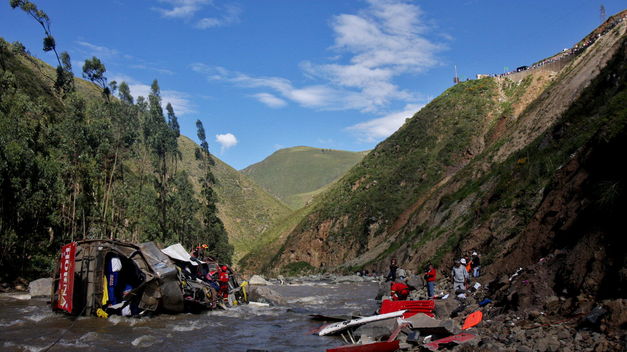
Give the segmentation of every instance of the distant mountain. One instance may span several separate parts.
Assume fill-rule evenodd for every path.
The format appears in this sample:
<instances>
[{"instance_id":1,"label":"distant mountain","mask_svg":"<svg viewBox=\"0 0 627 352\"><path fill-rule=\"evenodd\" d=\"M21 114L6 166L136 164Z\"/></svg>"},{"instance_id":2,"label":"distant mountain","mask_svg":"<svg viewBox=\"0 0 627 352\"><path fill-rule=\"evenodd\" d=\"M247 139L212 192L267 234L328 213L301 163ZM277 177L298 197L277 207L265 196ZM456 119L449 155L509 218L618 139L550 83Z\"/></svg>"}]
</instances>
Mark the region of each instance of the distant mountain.
<instances>
[{"instance_id":1,"label":"distant mountain","mask_svg":"<svg viewBox=\"0 0 627 352\"><path fill-rule=\"evenodd\" d=\"M215 164L212 168L216 181L215 190L219 199L218 207L220 218L223 222L229 235L229 242L235 246L234 262L235 262L249 251L259 236L276 222L289 214L291 210L285 205L264 190L254 182L213 155ZM200 162L195 159L195 150L199 146L188 137L180 136L178 142L182 155L181 168L189 173L196 192L200 193L200 187L197 180L201 176Z\"/></svg>"},{"instance_id":2,"label":"distant mountain","mask_svg":"<svg viewBox=\"0 0 627 352\"><path fill-rule=\"evenodd\" d=\"M240 171L249 177L262 187L294 209L302 207L314 196L322 191L330 184L342 176L352 167L364 158L367 152L354 152L315 148L299 146L291 148L282 149L277 151L262 161Z\"/></svg>"}]
</instances>

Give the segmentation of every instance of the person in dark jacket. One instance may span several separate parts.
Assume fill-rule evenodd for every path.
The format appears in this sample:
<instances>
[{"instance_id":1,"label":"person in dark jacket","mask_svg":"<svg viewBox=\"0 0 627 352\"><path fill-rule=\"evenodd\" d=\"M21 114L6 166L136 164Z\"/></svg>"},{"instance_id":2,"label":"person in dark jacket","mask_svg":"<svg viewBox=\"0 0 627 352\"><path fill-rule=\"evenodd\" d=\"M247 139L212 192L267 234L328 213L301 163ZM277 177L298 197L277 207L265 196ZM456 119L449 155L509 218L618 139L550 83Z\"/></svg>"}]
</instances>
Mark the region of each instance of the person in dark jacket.
<instances>
[{"instance_id":1,"label":"person in dark jacket","mask_svg":"<svg viewBox=\"0 0 627 352\"><path fill-rule=\"evenodd\" d=\"M386 281L392 281L392 282L396 281L397 277L397 268L398 270L397 260L396 258L392 258L389 272L386 277Z\"/></svg>"}]
</instances>

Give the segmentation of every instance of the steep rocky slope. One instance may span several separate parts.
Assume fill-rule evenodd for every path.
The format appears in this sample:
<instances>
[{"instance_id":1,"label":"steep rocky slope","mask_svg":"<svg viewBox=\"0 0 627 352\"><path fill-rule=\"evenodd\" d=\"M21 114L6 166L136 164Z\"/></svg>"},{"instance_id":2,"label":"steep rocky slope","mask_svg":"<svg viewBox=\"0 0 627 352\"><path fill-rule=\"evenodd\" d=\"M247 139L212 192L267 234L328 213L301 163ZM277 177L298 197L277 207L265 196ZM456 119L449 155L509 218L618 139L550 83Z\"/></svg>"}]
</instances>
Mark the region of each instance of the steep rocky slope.
<instances>
[{"instance_id":1,"label":"steep rocky slope","mask_svg":"<svg viewBox=\"0 0 627 352\"><path fill-rule=\"evenodd\" d=\"M293 147L279 150L260 162L249 166L241 171L276 197L280 199L294 209L302 208L313 196L323 191L333 182L339 178L363 158L366 152L354 152L306 147Z\"/></svg>"},{"instance_id":2,"label":"steep rocky slope","mask_svg":"<svg viewBox=\"0 0 627 352\"><path fill-rule=\"evenodd\" d=\"M626 26L624 21L601 36L556 73L542 68L528 71L524 79L514 81L507 77L489 78L462 83L449 89L421 110L390 138L383 142L316 202L300 224L296 226L269 267L277 269L300 262L302 267L337 270L364 268L382 271L391 257L397 257L404 266L415 269L430 261L447 268L454 258L471 249L483 252L487 277L495 277L533 263L550 254L559 254L548 275L553 290L565 290L573 295L583 292L601 297L623 297L624 289L608 290L610 283L625 287L625 255L620 246L619 215L625 211L625 175L618 167L624 150L626 111Z\"/></svg>"}]
</instances>

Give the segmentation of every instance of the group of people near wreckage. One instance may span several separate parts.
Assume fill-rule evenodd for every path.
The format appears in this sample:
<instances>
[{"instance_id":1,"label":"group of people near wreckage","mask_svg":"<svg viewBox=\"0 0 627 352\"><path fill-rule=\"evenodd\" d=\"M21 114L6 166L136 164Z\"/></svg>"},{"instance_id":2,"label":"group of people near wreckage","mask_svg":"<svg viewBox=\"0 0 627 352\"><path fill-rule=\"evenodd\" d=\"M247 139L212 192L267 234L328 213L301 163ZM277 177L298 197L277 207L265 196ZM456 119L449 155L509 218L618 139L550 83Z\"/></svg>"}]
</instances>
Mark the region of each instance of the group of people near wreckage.
<instances>
[{"instance_id":1,"label":"group of people near wreckage","mask_svg":"<svg viewBox=\"0 0 627 352\"><path fill-rule=\"evenodd\" d=\"M103 294L103 305L107 309L98 314L106 315L113 313L125 316L134 316L141 313L137 300L130 296L134 288L139 286L142 283L132 265L123 265L123 259L115 254L108 254L106 260L104 286L106 286L106 290ZM194 261L200 265L187 267L183 270L192 278L201 280L211 286L225 302L228 306L229 288L229 282L234 272L226 265L220 265L212 257L205 255L208 245L204 244L198 246L190 252L190 260Z\"/></svg>"},{"instance_id":2,"label":"group of people near wreckage","mask_svg":"<svg viewBox=\"0 0 627 352\"><path fill-rule=\"evenodd\" d=\"M461 258L456 260L451 272L454 291L465 290L469 288L471 277L479 277L481 267L479 254L473 250L471 255L466 255ZM408 284L408 275L406 271L398 266L397 258L392 258L388 274L385 281L390 282L390 288L392 300L406 300L412 290L417 289ZM429 299L435 298L435 288L437 276L437 271L433 264L429 263L424 270L423 277Z\"/></svg>"},{"instance_id":3,"label":"group of people near wreckage","mask_svg":"<svg viewBox=\"0 0 627 352\"><path fill-rule=\"evenodd\" d=\"M190 252L191 259L201 264L210 264L206 267L200 264L195 275L199 279L207 283L213 287L223 299L225 303L228 303L229 285L230 277L233 275L233 271L226 265L219 265L215 259L205 254L205 252L208 248L208 244L204 244L198 246Z\"/></svg>"}]
</instances>

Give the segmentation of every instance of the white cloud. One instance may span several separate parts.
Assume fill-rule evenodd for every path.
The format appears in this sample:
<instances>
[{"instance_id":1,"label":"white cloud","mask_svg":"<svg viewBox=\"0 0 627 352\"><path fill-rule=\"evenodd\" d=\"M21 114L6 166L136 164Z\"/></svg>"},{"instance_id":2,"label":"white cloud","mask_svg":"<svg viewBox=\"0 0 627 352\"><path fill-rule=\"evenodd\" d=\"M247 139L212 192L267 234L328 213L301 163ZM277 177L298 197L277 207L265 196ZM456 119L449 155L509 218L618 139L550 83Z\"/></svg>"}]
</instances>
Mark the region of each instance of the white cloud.
<instances>
[{"instance_id":1,"label":"white cloud","mask_svg":"<svg viewBox=\"0 0 627 352\"><path fill-rule=\"evenodd\" d=\"M206 17L199 20L196 24L197 28L203 29L226 26L229 25L239 23L240 21L241 8L237 5L227 4L221 10L221 14L217 17Z\"/></svg>"},{"instance_id":2,"label":"white cloud","mask_svg":"<svg viewBox=\"0 0 627 352\"><path fill-rule=\"evenodd\" d=\"M159 0L159 2L168 4L172 7L166 9L164 8L155 8L153 9L161 13L163 17L174 18L187 18L193 16L197 12L201 10L205 5L213 3L211 0Z\"/></svg>"},{"instance_id":3,"label":"white cloud","mask_svg":"<svg viewBox=\"0 0 627 352\"><path fill-rule=\"evenodd\" d=\"M101 59L106 58L111 58L116 57L120 54L117 50L113 49L103 46L96 45L85 41L76 41L76 43L80 45L83 49L87 51L89 56L95 56Z\"/></svg>"},{"instance_id":4,"label":"white cloud","mask_svg":"<svg viewBox=\"0 0 627 352\"><path fill-rule=\"evenodd\" d=\"M365 142L373 142L386 138L395 132L404 124L406 119L411 117L422 108L423 105L409 104L405 106L403 111L391 113L379 118L374 119L348 127L347 130L351 131L357 134L359 139Z\"/></svg>"},{"instance_id":5,"label":"white cloud","mask_svg":"<svg viewBox=\"0 0 627 352\"><path fill-rule=\"evenodd\" d=\"M187 22L193 21L195 27L201 29L220 27L235 24L240 22L240 15L242 11L240 6L233 4L219 4L212 0L159 0L159 2L169 4L168 8L157 7L152 9L158 12L164 17L168 18L183 19ZM210 7L215 14L212 16L196 17L196 15L203 11L206 7Z\"/></svg>"},{"instance_id":6,"label":"white cloud","mask_svg":"<svg viewBox=\"0 0 627 352\"><path fill-rule=\"evenodd\" d=\"M345 63L319 64L305 62L300 65L308 75L325 79L339 86L358 90L361 94L371 100L374 106L384 106L392 100L410 101L415 100L415 94L400 89L393 81L395 77L410 73L418 73L438 64L434 55L444 47L431 42L422 36L426 29L421 20L422 12L418 6L402 0L368 0L369 6L357 14L342 14L334 17L331 23L335 36L334 50L347 54L348 58Z\"/></svg>"},{"instance_id":7,"label":"white cloud","mask_svg":"<svg viewBox=\"0 0 627 352\"><path fill-rule=\"evenodd\" d=\"M190 99L189 94L180 91L172 90L161 90L160 94L162 102L162 106L166 106L168 102L172 105L177 116L181 116L195 112L194 106ZM150 93L151 89L150 85L138 81L130 77L122 75L116 75L111 78L111 80L115 80L118 84L123 81L128 84L132 95L135 99L139 96L147 98Z\"/></svg>"},{"instance_id":8,"label":"white cloud","mask_svg":"<svg viewBox=\"0 0 627 352\"><path fill-rule=\"evenodd\" d=\"M160 74L173 75L174 73L173 71L155 66L155 67L144 64L137 64L129 66L132 67L130 68L145 70L154 71L160 73Z\"/></svg>"},{"instance_id":9,"label":"white cloud","mask_svg":"<svg viewBox=\"0 0 627 352\"><path fill-rule=\"evenodd\" d=\"M272 108L279 108L284 106L287 104L284 100L279 98L272 94L268 93L259 93L253 95L257 100L268 106Z\"/></svg>"},{"instance_id":10,"label":"white cloud","mask_svg":"<svg viewBox=\"0 0 627 352\"><path fill-rule=\"evenodd\" d=\"M435 54L444 48L440 45L433 43L423 36L427 29L422 20L422 12L418 6L406 0L368 0L366 8L355 14L341 14L333 17L330 23L334 34L334 44L330 49L340 55L328 59L332 63L321 64L305 61L299 64L305 76L319 82L299 87L289 80L281 77L258 77L220 67L214 67L201 64L192 64L192 69L206 75L209 80L220 80L248 88L263 88L273 90L276 98L292 101L304 107L322 110L345 110L352 109L364 112L381 112L393 101L411 103L421 99L419 94L399 87L394 81L397 77L421 72L438 64ZM270 93L261 93L253 95L262 102L260 94Z\"/></svg>"},{"instance_id":11,"label":"white cloud","mask_svg":"<svg viewBox=\"0 0 627 352\"><path fill-rule=\"evenodd\" d=\"M216 140L221 146L221 152L234 146L238 143L237 139L234 135L230 133L225 133L227 134L220 134L216 135Z\"/></svg>"},{"instance_id":12,"label":"white cloud","mask_svg":"<svg viewBox=\"0 0 627 352\"><path fill-rule=\"evenodd\" d=\"M219 80L228 82L242 87L251 88L265 88L273 90L284 98L294 102L304 107L325 110L344 110L348 109L371 110L373 106L372 102L362 95L355 92L333 87L328 85L311 85L298 88L293 85L290 80L278 77L254 77L243 73L230 71L222 67L213 67L199 63L191 65L193 71L204 74L210 80ZM268 93L259 93L253 96L259 100L259 94L270 94Z\"/></svg>"},{"instance_id":13,"label":"white cloud","mask_svg":"<svg viewBox=\"0 0 627 352\"><path fill-rule=\"evenodd\" d=\"M79 45L78 52L84 57L97 56L106 66L109 64L122 64L126 67L137 69L154 71L160 74L174 75L173 71L161 67L157 64L143 60L143 59L122 53L118 50L95 44L84 41L75 41ZM73 61L73 65L81 70L84 62Z\"/></svg>"}]
</instances>

